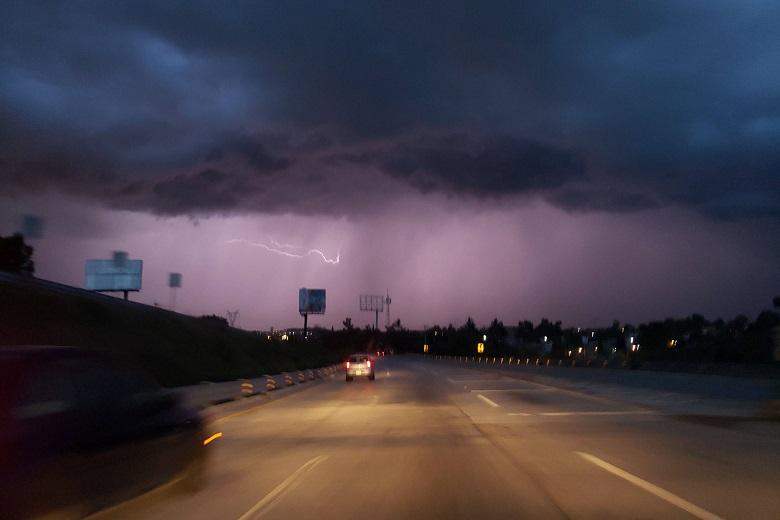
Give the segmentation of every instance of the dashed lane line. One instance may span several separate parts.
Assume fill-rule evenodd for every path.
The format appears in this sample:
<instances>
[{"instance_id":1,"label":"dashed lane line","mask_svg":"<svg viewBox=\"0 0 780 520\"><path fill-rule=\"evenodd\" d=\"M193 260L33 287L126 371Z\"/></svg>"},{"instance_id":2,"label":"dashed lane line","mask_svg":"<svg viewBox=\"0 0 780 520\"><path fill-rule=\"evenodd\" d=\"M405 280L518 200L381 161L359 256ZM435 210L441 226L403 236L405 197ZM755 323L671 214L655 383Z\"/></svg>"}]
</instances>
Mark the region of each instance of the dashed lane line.
<instances>
[{"instance_id":1,"label":"dashed lane line","mask_svg":"<svg viewBox=\"0 0 780 520\"><path fill-rule=\"evenodd\" d=\"M481 394L477 394L476 396L484 402L490 406L496 408L501 406L483 395Z\"/></svg>"}]
</instances>

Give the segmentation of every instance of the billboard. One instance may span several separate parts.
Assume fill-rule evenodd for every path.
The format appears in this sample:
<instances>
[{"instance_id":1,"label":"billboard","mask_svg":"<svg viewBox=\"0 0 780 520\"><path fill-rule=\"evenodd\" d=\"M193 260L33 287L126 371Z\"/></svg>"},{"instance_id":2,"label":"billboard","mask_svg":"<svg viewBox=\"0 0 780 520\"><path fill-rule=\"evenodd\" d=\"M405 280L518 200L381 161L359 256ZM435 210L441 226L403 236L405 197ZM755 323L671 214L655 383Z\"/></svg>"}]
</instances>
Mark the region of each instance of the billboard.
<instances>
[{"instance_id":1,"label":"billboard","mask_svg":"<svg viewBox=\"0 0 780 520\"><path fill-rule=\"evenodd\" d=\"M125 255L115 255L114 259L108 260L97 259L86 261L85 272L85 286L87 290L108 292L115 291L141 291L143 260L129 260Z\"/></svg>"},{"instance_id":2,"label":"billboard","mask_svg":"<svg viewBox=\"0 0 780 520\"><path fill-rule=\"evenodd\" d=\"M299 313L303 315L306 314L324 314L326 307L326 293L325 289L313 289L301 288L299 291Z\"/></svg>"},{"instance_id":3,"label":"billboard","mask_svg":"<svg viewBox=\"0 0 780 520\"><path fill-rule=\"evenodd\" d=\"M385 298L383 295L375 295L365 294L360 296L360 311L370 311L383 312L384 308L384 304Z\"/></svg>"},{"instance_id":4,"label":"billboard","mask_svg":"<svg viewBox=\"0 0 780 520\"><path fill-rule=\"evenodd\" d=\"M180 288L182 284L182 277L181 273L169 273L169 287L174 288Z\"/></svg>"}]
</instances>

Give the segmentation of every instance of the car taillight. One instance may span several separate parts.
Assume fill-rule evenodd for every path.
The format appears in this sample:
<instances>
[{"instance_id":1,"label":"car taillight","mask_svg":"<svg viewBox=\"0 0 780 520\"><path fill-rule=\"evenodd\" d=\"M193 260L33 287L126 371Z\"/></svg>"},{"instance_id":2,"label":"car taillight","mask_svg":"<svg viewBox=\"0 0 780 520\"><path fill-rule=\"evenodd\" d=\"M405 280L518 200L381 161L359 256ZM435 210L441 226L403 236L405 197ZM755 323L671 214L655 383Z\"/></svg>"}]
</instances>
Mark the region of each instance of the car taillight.
<instances>
[{"instance_id":1,"label":"car taillight","mask_svg":"<svg viewBox=\"0 0 780 520\"><path fill-rule=\"evenodd\" d=\"M348 369L350 367L350 363L348 360L346 363L346 368Z\"/></svg>"},{"instance_id":2,"label":"car taillight","mask_svg":"<svg viewBox=\"0 0 780 520\"><path fill-rule=\"evenodd\" d=\"M367 367L370 368L371 368L371 361L369 360L367 360Z\"/></svg>"}]
</instances>

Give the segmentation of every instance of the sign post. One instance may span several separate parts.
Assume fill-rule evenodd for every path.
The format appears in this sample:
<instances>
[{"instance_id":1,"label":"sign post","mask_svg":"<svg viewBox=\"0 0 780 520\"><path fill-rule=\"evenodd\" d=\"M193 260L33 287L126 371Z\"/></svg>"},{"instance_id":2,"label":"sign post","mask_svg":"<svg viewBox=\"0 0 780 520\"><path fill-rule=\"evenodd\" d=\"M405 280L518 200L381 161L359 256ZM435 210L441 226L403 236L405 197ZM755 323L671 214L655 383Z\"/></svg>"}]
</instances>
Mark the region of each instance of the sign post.
<instances>
[{"instance_id":1,"label":"sign post","mask_svg":"<svg viewBox=\"0 0 780 520\"><path fill-rule=\"evenodd\" d=\"M168 284L171 290L171 301L170 308L173 312L175 309L177 288L180 288L182 283L182 277L181 273L169 273L169 279Z\"/></svg>"}]
</instances>

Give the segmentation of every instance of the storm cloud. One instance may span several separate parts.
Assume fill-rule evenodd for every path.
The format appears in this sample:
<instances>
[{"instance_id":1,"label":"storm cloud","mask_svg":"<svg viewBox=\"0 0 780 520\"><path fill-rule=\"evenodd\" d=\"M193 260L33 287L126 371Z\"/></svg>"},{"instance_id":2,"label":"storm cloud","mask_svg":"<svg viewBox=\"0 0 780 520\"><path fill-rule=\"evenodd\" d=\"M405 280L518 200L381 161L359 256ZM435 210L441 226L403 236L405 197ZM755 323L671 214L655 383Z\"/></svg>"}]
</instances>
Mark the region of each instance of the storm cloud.
<instances>
[{"instance_id":1,"label":"storm cloud","mask_svg":"<svg viewBox=\"0 0 780 520\"><path fill-rule=\"evenodd\" d=\"M109 206L167 215L245 212L349 215L362 207L350 201L373 196L364 186L386 185L473 198L537 196L566 211L619 213L670 206L689 208L716 219L780 218L780 5L763 2L570 2L544 3L358 2L234 3L222 5L211 2L44 3L6 2L0 26L0 180L4 194L57 190L89 197Z\"/></svg>"}]
</instances>

